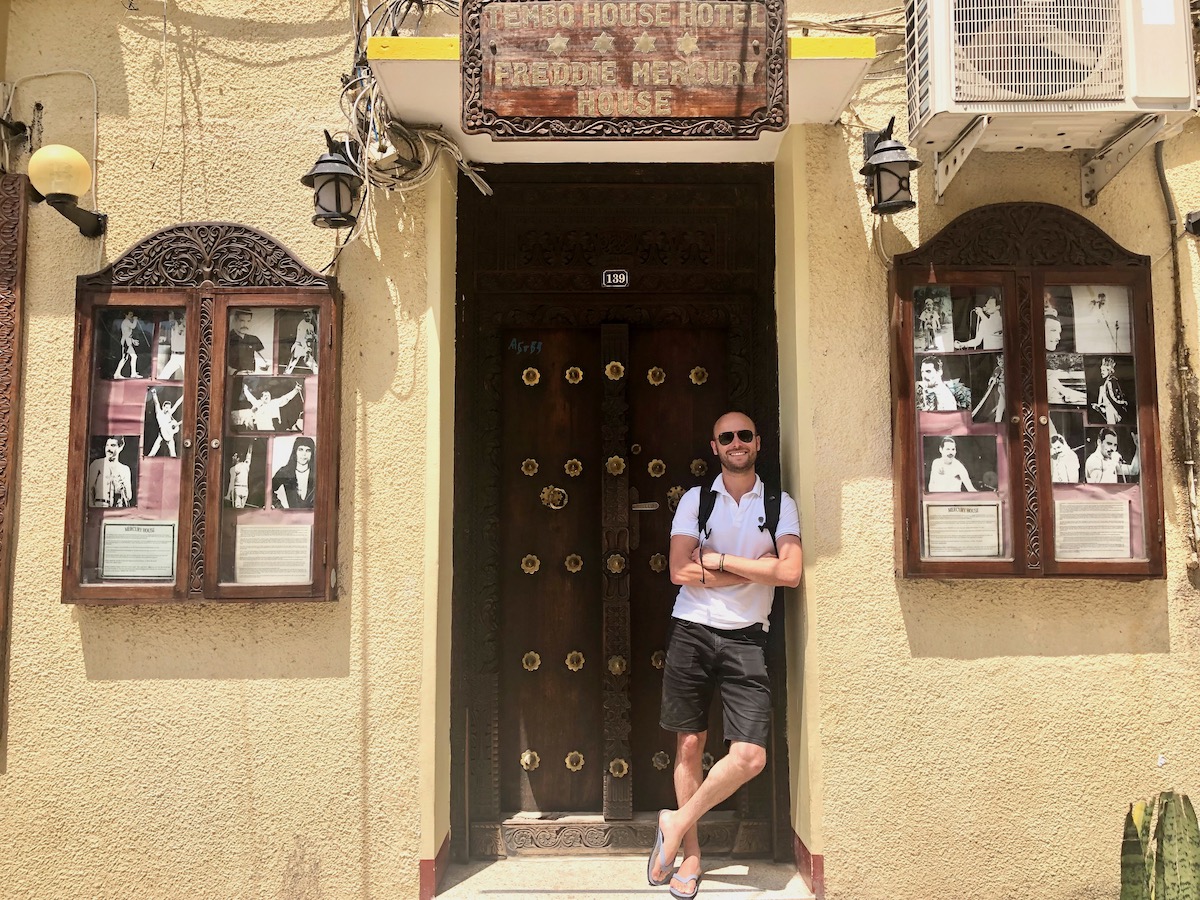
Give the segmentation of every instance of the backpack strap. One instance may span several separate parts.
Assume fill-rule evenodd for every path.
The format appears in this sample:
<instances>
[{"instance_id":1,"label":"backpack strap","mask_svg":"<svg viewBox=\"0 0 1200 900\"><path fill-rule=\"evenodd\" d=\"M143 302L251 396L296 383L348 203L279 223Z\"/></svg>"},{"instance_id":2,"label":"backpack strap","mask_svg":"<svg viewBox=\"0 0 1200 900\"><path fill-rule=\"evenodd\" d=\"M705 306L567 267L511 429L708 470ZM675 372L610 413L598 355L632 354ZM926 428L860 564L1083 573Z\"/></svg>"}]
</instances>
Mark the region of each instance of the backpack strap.
<instances>
[{"instance_id":1,"label":"backpack strap","mask_svg":"<svg viewBox=\"0 0 1200 900\"><path fill-rule=\"evenodd\" d=\"M765 528L770 534L776 553L779 553L775 536L781 513L781 491L768 489L764 484L764 509L765 519L764 524L760 526L760 530Z\"/></svg>"},{"instance_id":2,"label":"backpack strap","mask_svg":"<svg viewBox=\"0 0 1200 900\"><path fill-rule=\"evenodd\" d=\"M715 507L718 493L709 486L702 486L698 515L698 531L702 539L708 538L709 534L707 523Z\"/></svg>"}]
</instances>

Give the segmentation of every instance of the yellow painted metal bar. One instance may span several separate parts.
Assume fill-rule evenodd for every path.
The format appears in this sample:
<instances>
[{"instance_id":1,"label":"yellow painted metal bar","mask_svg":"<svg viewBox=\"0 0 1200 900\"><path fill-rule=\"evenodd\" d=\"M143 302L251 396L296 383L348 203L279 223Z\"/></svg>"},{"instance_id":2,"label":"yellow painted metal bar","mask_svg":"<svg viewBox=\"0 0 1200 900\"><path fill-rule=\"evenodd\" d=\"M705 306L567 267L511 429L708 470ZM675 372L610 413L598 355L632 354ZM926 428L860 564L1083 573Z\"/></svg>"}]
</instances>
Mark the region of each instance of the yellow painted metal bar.
<instances>
[{"instance_id":1,"label":"yellow painted metal bar","mask_svg":"<svg viewBox=\"0 0 1200 900\"><path fill-rule=\"evenodd\" d=\"M399 37L371 37L368 46L368 60L459 60L459 38L454 36L446 37L424 37L403 36Z\"/></svg>"},{"instance_id":2,"label":"yellow painted metal bar","mask_svg":"<svg viewBox=\"0 0 1200 900\"><path fill-rule=\"evenodd\" d=\"M873 59L876 54L875 38L867 36L803 36L791 35L789 39L789 59Z\"/></svg>"},{"instance_id":3,"label":"yellow painted metal bar","mask_svg":"<svg viewBox=\"0 0 1200 900\"><path fill-rule=\"evenodd\" d=\"M459 56L459 39L455 37L424 37L403 36L399 37L372 37L368 47L368 60L457 60ZM789 59L873 59L876 54L875 38L866 36L789 36Z\"/></svg>"}]
</instances>

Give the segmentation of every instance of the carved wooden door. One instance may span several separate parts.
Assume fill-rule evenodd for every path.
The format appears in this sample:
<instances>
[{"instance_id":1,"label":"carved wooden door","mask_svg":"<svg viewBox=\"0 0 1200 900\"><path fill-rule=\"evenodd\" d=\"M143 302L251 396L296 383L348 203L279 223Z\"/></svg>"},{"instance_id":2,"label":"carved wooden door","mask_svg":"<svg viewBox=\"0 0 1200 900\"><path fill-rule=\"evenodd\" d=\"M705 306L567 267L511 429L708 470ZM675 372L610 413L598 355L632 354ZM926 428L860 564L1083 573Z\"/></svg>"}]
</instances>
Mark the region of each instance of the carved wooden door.
<instances>
[{"instance_id":1,"label":"carved wooden door","mask_svg":"<svg viewBox=\"0 0 1200 900\"><path fill-rule=\"evenodd\" d=\"M725 372L726 336L722 329L637 328L615 322L597 327L508 330L502 333L502 417L501 462L499 755L502 811L507 815L569 812L602 814L606 820L628 820L633 813L675 805L672 774L675 737L657 727L665 633L676 591L666 570L670 527L675 506L686 489L707 480L713 460L706 438L712 422L728 407ZM717 717L708 748L715 759L724 751Z\"/></svg>"},{"instance_id":2,"label":"carved wooden door","mask_svg":"<svg viewBox=\"0 0 1200 900\"><path fill-rule=\"evenodd\" d=\"M770 183L761 170L734 173L732 184L699 188L671 166L669 184L646 185L658 173L612 168L502 167L490 170L494 198L460 194L460 282L463 294L457 346L455 560L452 832L457 857L642 848L653 840L653 810L675 805L672 778L676 737L658 727L664 640L675 595L667 567L671 518L683 490L716 477L708 440L712 422L730 407L756 414L766 447L776 447L777 397L769 232L759 227L770 204ZM702 841L710 851L788 854L786 749L779 727L768 771L702 824ZM601 290L600 268L627 268L636 287L615 292ZM710 719L709 753L714 761L724 752L719 715ZM764 478L778 471L772 450L759 457ZM787 682L779 677L775 703L781 726ZM770 652L782 677L782 633ZM703 225L692 214L697 203L706 205Z\"/></svg>"}]
</instances>

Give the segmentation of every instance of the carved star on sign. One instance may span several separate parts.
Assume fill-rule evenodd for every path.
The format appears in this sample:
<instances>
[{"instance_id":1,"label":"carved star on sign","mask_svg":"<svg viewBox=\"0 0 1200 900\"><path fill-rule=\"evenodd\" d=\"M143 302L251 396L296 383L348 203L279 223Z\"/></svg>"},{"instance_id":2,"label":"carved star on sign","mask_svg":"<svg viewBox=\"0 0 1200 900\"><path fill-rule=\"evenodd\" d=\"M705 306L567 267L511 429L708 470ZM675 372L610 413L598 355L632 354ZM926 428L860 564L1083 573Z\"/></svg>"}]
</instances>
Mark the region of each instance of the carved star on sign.
<instances>
[{"instance_id":1,"label":"carved star on sign","mask_svg":"<svg viewBox=\"0 0 1200 900\"><path fill-rule=\"evenodd\" d=\"M614 39L605 32L603 32L593 40L593 49L600 53L607 53L613 51Z\"/></svg>"},{"instance_id":2,"label":"carved star on sign","mask_svg":"<svg viewBox=\"0 0 1200 900\"><path fill-rule=\"evenodd\" d=\"M553 53L557 56L560 56L566 51L569 39L556 32L554 37L547 39L547 51Z\"/></svg>"},{"instance_id":3,"label":"carved star on sign","mask_svg":"<svg viewBox=\"0 0 1200 900\"><path fill-rule=\"evenodd\" d=\"M634 44L635 51L643 53L653 52L655 49L655 38L644 31Z\"/></svg>"},{"instance_id":4,"label":"carved star on sign","mask_svg":"<svg viewBox=\"0 0 1200 900\"><path fill-rule=\"evenodd\" d=\"M676 42L677 49L682 53L687 55L698 51L698 45L696 37L688 33L684 33Z\"/></svg>"}]
</instances>

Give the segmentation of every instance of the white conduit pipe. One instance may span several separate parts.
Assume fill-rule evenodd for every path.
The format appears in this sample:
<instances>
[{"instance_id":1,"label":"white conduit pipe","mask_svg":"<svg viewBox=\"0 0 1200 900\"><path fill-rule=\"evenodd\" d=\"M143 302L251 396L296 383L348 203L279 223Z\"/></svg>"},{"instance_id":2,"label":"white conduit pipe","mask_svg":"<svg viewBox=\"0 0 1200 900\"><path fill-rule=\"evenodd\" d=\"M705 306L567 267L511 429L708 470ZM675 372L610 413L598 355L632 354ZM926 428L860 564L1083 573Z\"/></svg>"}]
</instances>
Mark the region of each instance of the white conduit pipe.
<instances>
[{"instance_id":1,"label":"white conduit pipe","mask_svg":"<svg viewBox=\"0 0 1200 900\"><path fill-rule=\"evenodd\" d=\"M1155 145L1155 164L1168 216L1172 270L1175 327L1174 360L1183 434L1182 460L1186 470L1190 526L1188 534L1191 551L1186 565L1193 572L1200 567L1200 507L1197 496L1197 483L1191 420L1192 390L1192 378L1190 366L1190 350L1186 340L1182 304L1176 209L1166 176L1163 158L1163 141Z\"/></svg>"}]
</instances>

